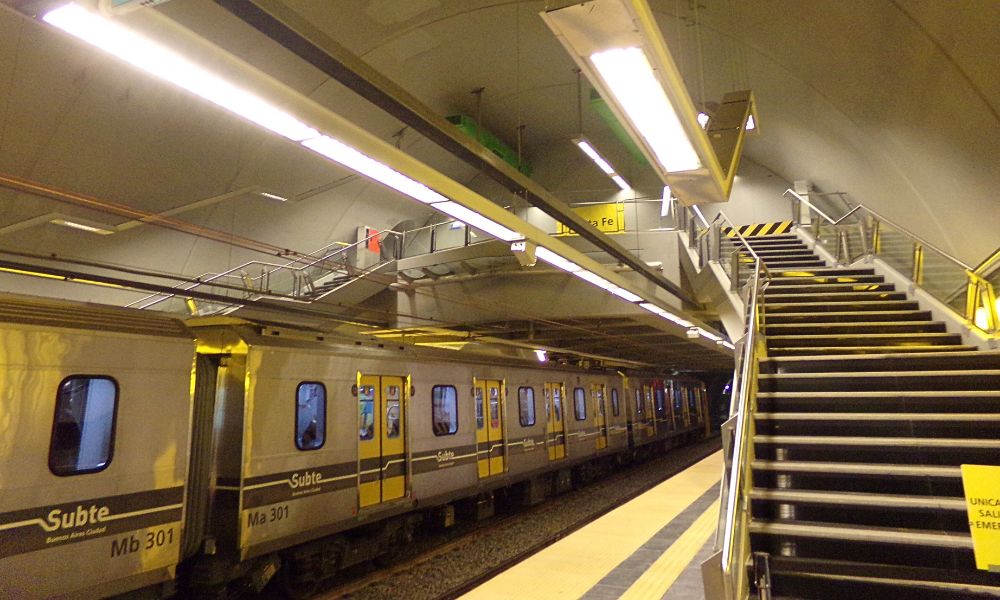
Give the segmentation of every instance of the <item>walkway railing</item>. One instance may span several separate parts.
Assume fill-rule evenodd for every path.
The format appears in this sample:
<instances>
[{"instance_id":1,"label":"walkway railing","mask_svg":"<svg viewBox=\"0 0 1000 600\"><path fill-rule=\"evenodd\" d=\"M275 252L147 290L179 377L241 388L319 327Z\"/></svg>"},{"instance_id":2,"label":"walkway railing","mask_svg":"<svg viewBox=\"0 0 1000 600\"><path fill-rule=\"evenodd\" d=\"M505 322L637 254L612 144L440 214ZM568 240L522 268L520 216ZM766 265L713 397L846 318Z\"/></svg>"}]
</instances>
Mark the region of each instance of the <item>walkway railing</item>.
<instances>
[{"instance_id":1,"label":"walkway railing","mask_svg":"<svg viewBox=\"0 0 1000 600\"><path fill-rule=\"evenodd\" d=\"M491 236L476 233L474 229L459 220L450 220L400 232L389 230L378 232L354 243L334 242L304 256L282 263L253 260L219 273L207 273L176 285L177 292L152 294L126 305L134 308L184 312L196 315L215 314L253 299L266 298L296 302L310 302L342 285L367 276L394 260L492 241ZM194 302L184 292L211 287L214 294L232 298L232 304ZM377 239L380 250L377 258L368 254L368 249ZM326 282L337 283L334 287L322 286Z\"/></svg>"},{"instance_id":2,"label":"walkway railing","mask_svg":"<svg viewBox=\"0 0 1000 600\"><path fill-rule=\"evenodd\" d=\"M933 297L949 307L973 326L990 335L1000 334L1000 318L995 288L1000 279L1000 250L974 268L875 211L861 204L853 205L845 214L835 219L818 207L814 201L789 189L783 194L791 199L793 220L810 231L817 244L825 246L841 264L849 264L865 257L877 257L907 277ZM819 198L829 194L809 194ZM844 195L838 192L833 195L844 199Z\"/></svg>"}]
</instances>

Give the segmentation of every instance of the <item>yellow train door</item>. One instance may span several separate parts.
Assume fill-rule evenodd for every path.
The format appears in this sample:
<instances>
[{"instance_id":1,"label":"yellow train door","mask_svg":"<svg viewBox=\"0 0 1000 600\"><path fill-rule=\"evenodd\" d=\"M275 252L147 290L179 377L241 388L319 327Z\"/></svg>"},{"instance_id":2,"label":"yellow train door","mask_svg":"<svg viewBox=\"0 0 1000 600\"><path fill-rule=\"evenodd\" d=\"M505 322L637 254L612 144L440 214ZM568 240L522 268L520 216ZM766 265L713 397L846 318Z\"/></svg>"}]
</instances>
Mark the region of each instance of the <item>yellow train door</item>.
<instances>
[{"instance_id":1,"label":"yellow train door","mask_svg":"<svg viewBox=\"0 0 1000 600\"><path fill-rule=\"evenodd\" d=\"M358 384L359 418L359 506L364 507L404 497L407 485L405 418L406 404L406 380L401 376L359 375Z\"/></svg>"},{"instance_id":2,"label":"yellow train door","mask_svg":"<svg viewBox=\"0 0 1000 600\"><path fill-rule=\"evenodd\" d=\"M478 472L480 478L492 476L503 473L505 469L505 445L503 431L502 399L504 391L504 383L500 380L474 380L474 399L477 423L477 442Z\"/></svg>"},{"instance_id":3,"label":"yellow train door","mask_svg":"<svg viewBox=\"0 0 1000 600\"><path fill-rule=\"evenodd\" d=\"M592 384L592 397L596 406L595 413L595 423L597 430L598 436L596 440L596 449L602 449L608 447L608 430L606 421L605 388L604 384Z\"/></svg>"},{"instance_id":4,"label":"yellow train door","mask_svg":"<svg viewBox=\"0 0 1000 600\"><path fill-rule=\"evenodd\" d=\"M566 443L564 413L564 387L562 383L556 382L545 382L544 387L544 397L546 406L547 424L547 437L549 460L563 459L566 455Z\"/></svg>"}]
</instances>

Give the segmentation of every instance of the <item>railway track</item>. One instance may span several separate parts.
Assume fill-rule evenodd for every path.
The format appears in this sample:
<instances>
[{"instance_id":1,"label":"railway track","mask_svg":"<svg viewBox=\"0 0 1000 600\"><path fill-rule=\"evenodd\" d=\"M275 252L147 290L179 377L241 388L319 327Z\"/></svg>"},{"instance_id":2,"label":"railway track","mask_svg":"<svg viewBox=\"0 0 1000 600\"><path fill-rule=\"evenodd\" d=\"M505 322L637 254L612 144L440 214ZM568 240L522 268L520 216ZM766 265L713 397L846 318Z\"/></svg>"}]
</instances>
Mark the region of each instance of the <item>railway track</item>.
<instances>
[{"instance_id":1,"label":"railway track","mask_svg":"<svg viewBox=\"0 0 1000 600\"><path fill-rule=\"evenodd\" d=\"M665 455L634 466L583 487L549 499L543 503L494 520L440 543L424 539L419 554L390 566L332 586L313 597L318 600L445 600L458 597L501 572L637 496L719 449L718 437L703 442L671 451Z\"/></svg>"}]
</instances>

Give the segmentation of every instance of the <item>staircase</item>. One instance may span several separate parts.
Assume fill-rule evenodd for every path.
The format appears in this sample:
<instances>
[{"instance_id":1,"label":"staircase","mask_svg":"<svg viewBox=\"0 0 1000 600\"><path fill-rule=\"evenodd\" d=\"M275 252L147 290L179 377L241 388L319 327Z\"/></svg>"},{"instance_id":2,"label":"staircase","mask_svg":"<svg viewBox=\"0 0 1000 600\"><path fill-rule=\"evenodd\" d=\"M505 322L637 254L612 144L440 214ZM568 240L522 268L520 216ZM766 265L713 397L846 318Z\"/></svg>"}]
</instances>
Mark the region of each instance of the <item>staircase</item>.
<instances>
[{"instance_id":1,"label":"staircase","mask_svg":"<svg viewBox=\"0 0 1000 600\"><path fill-rule=\"evenodd\" d=\"M960 464L1000 464L1000 352L977 351L899 291L870 269L830 268L793 235L748 238L748 243L767 265L773 277L763 296L767 357L760 360L754 420L750 536L753 551L768 553L772 598L884 598L889 599L1000 598L1000 574L975 569L960 471Z\"/></svg>"}]
</instances>

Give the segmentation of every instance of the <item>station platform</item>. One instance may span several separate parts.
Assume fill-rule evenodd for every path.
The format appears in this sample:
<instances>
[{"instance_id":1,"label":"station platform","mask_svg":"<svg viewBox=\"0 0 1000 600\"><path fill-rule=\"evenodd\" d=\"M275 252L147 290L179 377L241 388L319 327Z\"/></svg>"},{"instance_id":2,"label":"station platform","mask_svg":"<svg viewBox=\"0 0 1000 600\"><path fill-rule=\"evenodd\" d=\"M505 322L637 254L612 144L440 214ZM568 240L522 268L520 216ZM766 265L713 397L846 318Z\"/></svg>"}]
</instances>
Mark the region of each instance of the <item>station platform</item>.
<instances>
[{"instance_id":1,"label":"station platform","mask_svg":"<svg viewBox=\"0 0 1000 600\"><path fill-rule=\"evenodd\" d=\"M527 600L576 599L597 600L626 599L686 600L704 598L699 564L711 554L719 507L718 493L723 458L720 450L639 496L507 570L462 596L462 600Z\"/></svg>"}]
</instances>

